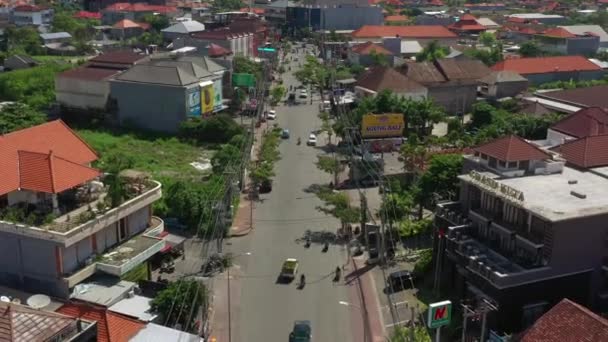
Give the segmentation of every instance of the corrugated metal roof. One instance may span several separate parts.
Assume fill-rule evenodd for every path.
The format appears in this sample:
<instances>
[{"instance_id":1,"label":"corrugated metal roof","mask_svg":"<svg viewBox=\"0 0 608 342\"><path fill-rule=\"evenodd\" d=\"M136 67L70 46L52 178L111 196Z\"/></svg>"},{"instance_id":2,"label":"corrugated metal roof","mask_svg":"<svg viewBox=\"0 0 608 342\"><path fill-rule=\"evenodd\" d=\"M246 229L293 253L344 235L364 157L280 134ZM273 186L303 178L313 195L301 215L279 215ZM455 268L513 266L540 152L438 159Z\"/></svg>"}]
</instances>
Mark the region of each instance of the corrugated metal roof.
<instances>
[{"instance_id":1,"label":"corrugated metal roof","mask_svg":"<svg viewBox=\"0 0 608 342\"><path fill-rule=\"evenodd\" d=\"M40 34L40 36L43 40L56 39L63 39L72 38L71 34L70 34L67 32L55 32L53 33L44 33Z\"/></svg>"}]
</instances>

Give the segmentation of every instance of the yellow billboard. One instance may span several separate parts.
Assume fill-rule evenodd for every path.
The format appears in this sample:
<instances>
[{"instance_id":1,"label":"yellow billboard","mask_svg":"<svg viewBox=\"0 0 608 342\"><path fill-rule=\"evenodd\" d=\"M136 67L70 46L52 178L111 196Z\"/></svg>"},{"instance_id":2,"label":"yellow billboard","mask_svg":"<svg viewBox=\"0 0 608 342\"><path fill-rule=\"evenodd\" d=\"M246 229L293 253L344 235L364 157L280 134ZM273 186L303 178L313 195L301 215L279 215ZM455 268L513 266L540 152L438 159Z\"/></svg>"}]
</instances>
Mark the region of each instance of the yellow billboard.
<instances>
[{"instance_id":1,"label":"yellow billboard","mask_svg":"<svg viewBox=\"0 0 608 342\"><path fill-rule=\"evenodd\" d=\"M364 115L362 119L361 136L364 138L374 138L397 137L402 136L405 126L404 115L399 113L392 113L388 114L370 114Z\"/></svg>"},{"instance_id":2,"label":"yellow billboard","mask_svg":"<svg viewBox=\"0 0 608 342\"><path fill-rule=\"evenodd\" d=\"M212 112L214 108L214 93L213 82L209 82L208 84L202 85L201 83L201 102L202 112L203 114L207 114Z\"/></svg>"}]
</instances>

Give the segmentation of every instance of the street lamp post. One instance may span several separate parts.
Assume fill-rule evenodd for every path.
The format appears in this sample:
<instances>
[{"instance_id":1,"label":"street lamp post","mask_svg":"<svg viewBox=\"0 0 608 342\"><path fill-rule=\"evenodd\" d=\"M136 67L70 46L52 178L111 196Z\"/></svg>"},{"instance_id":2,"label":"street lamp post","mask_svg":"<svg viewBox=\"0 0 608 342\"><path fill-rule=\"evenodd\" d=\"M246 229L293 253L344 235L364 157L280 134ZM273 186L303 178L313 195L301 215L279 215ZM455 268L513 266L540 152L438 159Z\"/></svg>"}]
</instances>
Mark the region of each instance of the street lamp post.
<instances>
[{"instance_id":1,"label":"street lamp post","mask_svg":"<svg viewBox=\"0 0 608 342\"><path fill-rule=\"evenodd\" d=\"M349 302L343 301L339 301L338 304L349 307L353 307L361 311L363 317L364 323L363 321L364 333L364 341L368 341L368 337L369 333L368 325L369 321L367 317L367 310L364 308L355 304Z\"/></svg>"}]
</instances>

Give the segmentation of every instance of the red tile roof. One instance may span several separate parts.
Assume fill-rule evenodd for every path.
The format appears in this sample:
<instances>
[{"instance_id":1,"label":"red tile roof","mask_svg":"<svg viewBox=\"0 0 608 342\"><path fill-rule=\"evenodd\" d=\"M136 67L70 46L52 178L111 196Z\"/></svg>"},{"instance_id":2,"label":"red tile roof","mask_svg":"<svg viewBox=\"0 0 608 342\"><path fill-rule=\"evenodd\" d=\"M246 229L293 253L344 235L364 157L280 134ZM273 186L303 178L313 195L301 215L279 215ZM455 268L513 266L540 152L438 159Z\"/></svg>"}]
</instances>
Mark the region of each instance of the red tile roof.
<instances>
[{"instance_id":1,"label":"red tile roof","mask_svg":"<svg viewBox=\"0 0 608 342\"><path fill-rule=\"evenodd\" d=\"M580 138L598 135L608 134L608 112L598 107L592 107L583 109L571 114L554 124L551 128L552 129L576 138Z\"/></svg>"},{"instance_id":2,"label":"red tile roof","mask_svg":"<svg viewBox=\"0 0 608 342\"><path fill-rule=\"evenodd\" d=\"M143 3L137 3L133 4L127 3L116 3L106 7L103 11L122 12L157 12L162 14L177 13L177 8L172 6L150 5Z\"/></svg>"},{"instance_id":3,"label":"red tile roof","mask_svg":"<svg viewBox=\"0 0 608 342\"><path fill-rule=\"evenodd\" d=\"M541 35L549 37L562 38L571 38L576 37L576 35L571 33L565 29L558 27L554 27L556 28L552 28L548 29L541 33Z\"/></svg>"},{"instance_id":4,"label":"red tile roof","mask_svg":"<svg viewBox=\"0 0 608 342\"><path fill-rule=\"evenodd\" d=\"M219 45L211 43L208 50L208 56L213 57L220 57L232 54L232 51L229 50Z\"/></svg>"},{"instance_id":5,"label":"red tile roof","mask_svg":"<svg viewBox=\"0 0 608 342\"><path fill-rule=\"evenodd\" d=\"M499 62L491 68L496 71L507 70L516 72L522 75L531 74L536 74L562 72L603 70L599 66L593 63L582 56L557 56L555 57L541 57L529 58L509 59Z\"/></svg>"},{"instance_id":6,"label":"red tile roof","mask_svg":"<svg viewBox=\"0 0 608 342\"><path fill-rule=\"evenodd\" d=\"M567 142L552 149L553 150L559 152L567 162L579 167L588 168L608 165L608 135L595 135Z\"/></svg>"},{"instance_id":7,"label":"red tile roof","mask_svg":"<svg viewBox=\"0 0 608 342\"><path fill-rule=\"evenodd\" d=\"M38 12L46 9L48 9L42 6L30 5L20 5L13 8L14 13L15 12Z\"/></svg>"},{"instance_id":8,"label":"red tile roof","mask_svg":"<svg viewBox=\"0 0 608 342\"><path fill-rule=\"evenodd\" d=\"M94 151L67 126L60 119L51 122L7 134L0 137L0 195L20 189L55 193L78 185L97 176L98 171L85 166L98 158Z\"/></svg>"},{"instance_id":9,"label":"red tile roof","mask_svg":"<svg viewBox=\"0 0 608 342\"><path fill-rule=\"evenodd\" d=\"M392 52L380 45L378 45L368 41L368 42L361 44L354 45L351 49L351 51L361 55L368 55L374 52L378 54L385 55L392 55Z\"/></svg>"},{"instance_id":10,"label":"red tile roof","mask_svg":"<svg viewBox=\"0 0 608 342\"><path fill-rule=\"evenodd\" d=\"M0 302L0 341L7 341L11 342L18 341L50 341L63 332L65 333L72 326L77 324L75 318L63 315L57 313L34 309L28 306L11 303ZM64 338L69 339L74 334L67 334Z\"/></svg>"},{"instance_id":11,"label":"red tile roof","mask_svg":"<svg viewBox=\"0 0 608 342\"><path fill-rule=\"evenodd\" d=\"M81 11L76 12L73 17L81 19L101 19L101 13L97 12Z\"/></svg>"},{"instance_id":12,"label":"red tile roof","mask_svg":"<svg viewBox=\"0 0 608 342\"><path fill-rule=\"evenodd\" d=\"M567 299L563 300L542 316L535 322L533 326L526 331L521 339L522 342L585 342L608 341L608 321L592 312L586 308Z\"/></svg>"},{"instance_id":13,"label":"red tile roof","mask_svg":"<svg viewBox=\"0 0 608 342\"><path fill-rule=\"evenodd\" d=\"M386 16L384 20L386 22L401 22L408 21L409 19L409 17L404 15L388 15L390 16Z\"/></svg>"},{"instance_id":14,"label":"red tile roof","mask_svg":"<svg viewBox=\"0 0 608 342\"><path fill-rule=\"evenodd\" d=\"M397 26L369 25L365 25L352 33L352 37L357 38L369 38L392 37L398 36L408 38L457 38L456 34L450 31L445 26L431 25Z\"/></svg>"},{"instance_id":15,"label":"red tile roof","mask_svg":"<svg viewBox=\"0 0 608 342\"><path fill-rule=\"evenodd\" d=\"M124 19L119 21L113 25L113 28L120 29L136 28L140 28L144 29L144 27L140 24L128 19Z\"/></svg>"},{"instance_id":16,"label":"red tile roof","mask_svg":"<svg viewBox=\"0 0 608 342\"><path fill-rule=\"evenodd\" d=\"M97 342L127 342L142 329L146 326L144 323L107 310L107 308L86 303L70 303L62 306L56 312L73 317L82 318L88 320L92 320L97 322Z\"/></svg>"},{"instance_id":17,"label":"red tile roof","mask_svg":"<svg viewBox=\"0 0 608 342\"><path fill-rule=\"evenodd\" d=\"M523 139L514 135L510 135L492 141L477 147L473 148L473 151L493 157L501 161L510 162L515 161L538 160L543 160L548 158L551 156L537 147L527 142Z\"/></svg>"}]
</instances>

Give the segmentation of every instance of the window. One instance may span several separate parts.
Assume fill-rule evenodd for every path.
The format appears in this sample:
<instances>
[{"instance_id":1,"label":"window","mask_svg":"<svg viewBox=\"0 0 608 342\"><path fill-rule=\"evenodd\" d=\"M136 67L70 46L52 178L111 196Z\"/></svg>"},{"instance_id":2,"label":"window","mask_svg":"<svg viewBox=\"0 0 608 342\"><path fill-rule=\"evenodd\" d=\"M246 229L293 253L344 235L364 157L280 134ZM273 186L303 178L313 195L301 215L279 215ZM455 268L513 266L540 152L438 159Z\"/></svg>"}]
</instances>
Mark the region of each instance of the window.
<instances>
[{"instance_id":1,"label":"window","mask_svg":"<svg viewBox=\"0 0 608 342\"><path fill-rule=\"evenodd\" d=\"M499 166L503 168L506 168L506 162L504 161L499 161Z\"/></svg>"},{"instance_id":2,"label":"window","mask_svg":"<svg viewBox=\"0 0 608 342\"><path fill-rule=\"evenodd\" d=\"M522 315L522 327L526 328L532 325L545 311L546 307L549 303L542 301L544 302L539 302L526 305L522 307L523 314Z\"/></svg>"},{"instance_id":3,"label":"window","mask_svg":"<svg viewBox=\"0 0 608 342\"><path fill-rule=\"evenodd\" d=\"M517 166L517 162L515 161L511 162L508 162L508 166L506 167L511 168L516 168Z\"/></svg>"},{"instance_id":4,"label":"window","mask_svg":"<svg viewBox=\"0 0 608 342\"><path fill-rule=\"evenodd\" d=\"M491 157L490 156L489 162L490 163L488 163L490 167L495 168L496 168L497 164L497 160L495 158Z\"/></svg>"},{"instance_id":5,"label":"window","mask_svg":"<svg viewBox=\"0 0 608 342\"><path fill-rule=\"evenodd\" d=\"M483 160L487 160L488 158L488 156L484 154L481 154L481 159Z\"/></svg>"}]
</instances>

